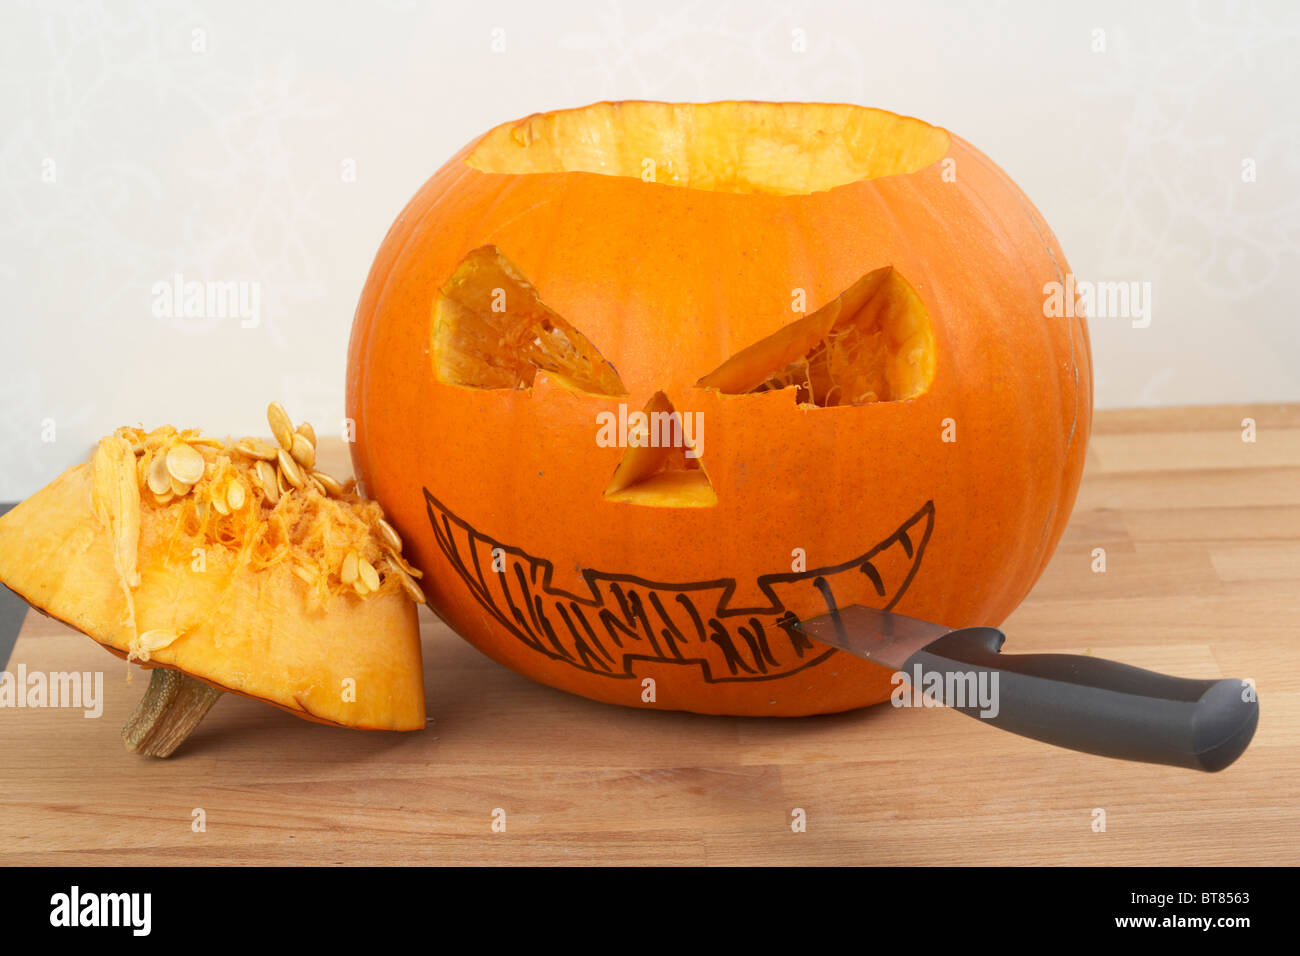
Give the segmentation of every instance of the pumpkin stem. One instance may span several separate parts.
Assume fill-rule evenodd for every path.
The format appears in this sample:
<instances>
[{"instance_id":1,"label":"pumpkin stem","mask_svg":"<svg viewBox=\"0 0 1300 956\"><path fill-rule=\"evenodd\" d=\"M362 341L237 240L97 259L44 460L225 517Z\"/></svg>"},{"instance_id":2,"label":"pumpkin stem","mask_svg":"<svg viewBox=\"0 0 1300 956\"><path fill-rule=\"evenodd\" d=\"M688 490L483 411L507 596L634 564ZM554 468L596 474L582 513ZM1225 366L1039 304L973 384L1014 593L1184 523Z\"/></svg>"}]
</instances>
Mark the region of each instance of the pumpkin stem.
<instances>
[{"instance_id":1,"label":"pumpkin stem","mask_svg":"<svg viewBox=\"0 0 1300 956\"><path fill-rule=\"evenodd\" d=\"M153 669L147 691L121 732L127 750L142 755L163 758L170 756L195 729L223 692L178 670L159 667Z\"/></svg>"}]
</instances>

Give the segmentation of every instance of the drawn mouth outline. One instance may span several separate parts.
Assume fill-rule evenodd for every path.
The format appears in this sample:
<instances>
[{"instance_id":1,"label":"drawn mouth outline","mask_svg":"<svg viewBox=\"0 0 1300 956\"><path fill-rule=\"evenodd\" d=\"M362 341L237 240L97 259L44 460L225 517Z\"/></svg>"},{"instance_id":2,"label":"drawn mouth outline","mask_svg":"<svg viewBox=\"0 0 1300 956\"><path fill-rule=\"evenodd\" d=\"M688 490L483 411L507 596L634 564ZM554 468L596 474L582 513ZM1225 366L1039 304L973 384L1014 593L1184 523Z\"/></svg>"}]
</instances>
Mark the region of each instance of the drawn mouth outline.
<instances>
[{"instance_id":1,"label":"drawn mouth outline","mask_svg":"<svg viewBox=\"0 0 1300 956\"><path fill-rule=\"evenodd\" d=\"M423 488L426 510L440 551L482 607L524 645L552 659L610 679L637 679L637 663L697 665L706 683L773 680L819 665L836 653L835 649L815 645L794 626L799 621L778 593L787 587L811 583L824 604L804 617L837 610L831 579L856 569L867 578L874 600L854 599L889 611L901 600L918 571L933 530L935 505L930 499L870 550L845 562L804 571L761 575L755 580L769 606L734 608L728 606L737 584L734 576L688 583L654 582L639 576L582 569L581 574L591 594L586 597L551 584L554 563L482 534ZM904 554L906 573L891 594L875 560L897 547ZM720 592L706 620L691 599L711 591ZM493 555L507 557L505 570L492 570ZM735 622L735 633L726 625Z\"/></svg>"}]
</instances>

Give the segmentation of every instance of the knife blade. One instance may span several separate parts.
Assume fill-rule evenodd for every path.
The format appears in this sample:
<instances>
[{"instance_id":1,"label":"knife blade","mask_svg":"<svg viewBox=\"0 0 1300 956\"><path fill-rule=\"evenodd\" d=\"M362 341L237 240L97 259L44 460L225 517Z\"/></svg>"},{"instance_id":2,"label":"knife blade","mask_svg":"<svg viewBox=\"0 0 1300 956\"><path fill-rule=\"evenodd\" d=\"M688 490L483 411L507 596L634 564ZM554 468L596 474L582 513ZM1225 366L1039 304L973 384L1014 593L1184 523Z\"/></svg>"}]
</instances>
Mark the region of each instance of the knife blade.
<instances>
[{"instance_id":1,"label":"knife blade","mask_svg":"<svg viewBox=\"0 0 1300 956\"><path fill-rule=\"evenodd\" d=\"M952 632L952 628L899 614L879 610L860 605L851 605L837 611L801 622L797 627L807 636L896 671L903 670L912 654L934 641Z\"/></svg>"},{"instance_id":2,"label":"knife blade","mask_svg":"<svg viewBox=\"0 0 1300 956\"><path fill-rule=\"evenodd\" d=\"M1090 656L1058 654L1001 655L1005 634L994 627L949 628L939 624L855 604L799 623L796 627L811 638L894 671L927 697L1010 732L1078 751L1122 759L1170 765L1212 772L1226 768L1246 750L1258 723L1259 705L1252 683L1235 679L1203 680L1178 678ZM908 695L895 694L896 702L909 703Z\"/></svg>"}]
</instances>

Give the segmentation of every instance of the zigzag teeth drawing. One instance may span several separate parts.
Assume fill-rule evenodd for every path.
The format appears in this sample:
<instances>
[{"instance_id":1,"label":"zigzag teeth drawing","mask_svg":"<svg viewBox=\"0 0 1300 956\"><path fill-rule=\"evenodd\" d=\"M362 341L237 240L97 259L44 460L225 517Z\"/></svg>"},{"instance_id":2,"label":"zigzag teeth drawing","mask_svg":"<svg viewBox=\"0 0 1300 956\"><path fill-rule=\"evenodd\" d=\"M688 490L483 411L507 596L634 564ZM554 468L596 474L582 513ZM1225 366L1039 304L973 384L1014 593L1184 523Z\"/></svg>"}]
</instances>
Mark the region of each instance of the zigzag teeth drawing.
<instances>
[{"instance_id":1,"label":"zigzag teeth drawing","mask_svg":"<svg viewBox=\"0 0 1300 956\"><path fill-rule=\"evenodd\" d=\"M635 679L640 662L698 667L707 682L774 680L826 661L836 651L810 642L796 627L795 607L806 617L830 611L839 603L864 603L889 610L901 599L919 569L933 529L935 505L929 500L885 538L860 555L833 566L759 576L756 584L769 603L758 607L730 607L736 587L734 578L682 583L652 581L632 575L589 569L581 572L590 593L576 594L551 585L552 563L490 537L456 515L425 489L426 508L440 552L484 609L525 646L548 657L612 679Z\"/></svg>"}]
</instances>

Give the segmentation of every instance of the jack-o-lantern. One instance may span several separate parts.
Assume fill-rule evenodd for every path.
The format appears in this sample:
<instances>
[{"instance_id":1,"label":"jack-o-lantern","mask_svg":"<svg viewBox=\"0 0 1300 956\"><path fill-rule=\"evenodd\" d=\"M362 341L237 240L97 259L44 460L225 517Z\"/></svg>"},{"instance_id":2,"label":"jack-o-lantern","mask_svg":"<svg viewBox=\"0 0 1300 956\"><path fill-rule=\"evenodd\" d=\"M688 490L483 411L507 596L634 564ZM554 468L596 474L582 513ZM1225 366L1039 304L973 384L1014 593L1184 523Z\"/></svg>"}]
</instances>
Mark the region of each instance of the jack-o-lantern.
<instances>
[{"instance_id":1,"label":"jack-o-lantern","mask_svg":"<svg viewBox=\"0 0 1300 956\"><path fill-rule=\"evenodd\" d=\"M415 196L384 239L359 304L350 346L347 397L358 473L404 536L434 609L467 640L500 663L550 685L606 702L711 713L793 715L847 710L889 697L889 672L806 639L794 622L857 602L954 625L997 625L1025 596L1051 556L1075 500L1091 419L1091 364L1084 320L1047 315L1045 291L1069 266L1042 217L1001 169L956 136L912 118L846 105L739 103L687 105L628 102L536 115L495 128L453 157Z\"/></svg>"}]
</instances>

